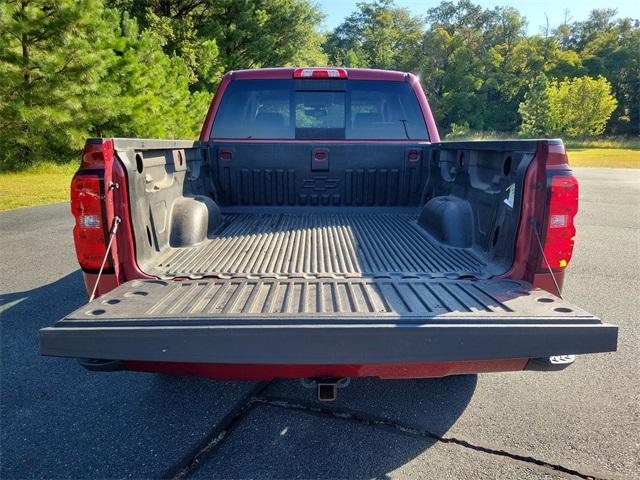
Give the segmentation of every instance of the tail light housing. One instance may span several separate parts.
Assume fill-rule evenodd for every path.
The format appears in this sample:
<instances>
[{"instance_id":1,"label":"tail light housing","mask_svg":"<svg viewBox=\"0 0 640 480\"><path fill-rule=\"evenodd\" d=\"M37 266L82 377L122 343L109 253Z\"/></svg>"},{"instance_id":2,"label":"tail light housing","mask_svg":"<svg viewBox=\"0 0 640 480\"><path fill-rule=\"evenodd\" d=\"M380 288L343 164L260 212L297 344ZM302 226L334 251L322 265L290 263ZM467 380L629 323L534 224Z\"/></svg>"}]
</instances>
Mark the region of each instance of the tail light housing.
<instances>
[{"instance_id":1,"label":"tail light housing","mask_svg":"<svg viewBox=\"0 0 640 480\"><path fill-rule=\"evenodd\" d=\"M544 237L544 256L541 260L540 269L546 271L550 268L557 271L566 268L572 256L576 232L574 218L578 210L578 197L579 191L577 179L572 174L556 174L551 177L549 206L547 218L546 231Z\"/></svg>"},{"instance_id":2,"label":"tail light housing","mask_svg":"<svg viewBox=\"0 0 640 480\"><path fill-rule=\"evenodd\" d=\"M98 270L101 266L106 250L104 213L103 208L104 190L102 177L96 173L85 172L81 170L74 177L71 183L71 211L75 218L75 224L73 232L75 246L78 261L83 270ZM108 262L105 267L109 267Z\"/></svg>"},{"instance_id":3,"label":"tail light housing","mask_svg":"<svg viewBox=\"0 0 640 480\"><path fill-rule=\"evenodd\" d=\"M71 184L71 211L75 219L75 225L73 231L74 240L78 262L84 271L99 271L107 250L108 225L109 211L110 203L105 201L106 189L109 182L106 176L113 157L113 146L111 141L107 139L89 140L84 149L80 169L73 178ZM112 268L112 262L110 257L104 267L108 270Z\"/></svg>"}]
</instances>

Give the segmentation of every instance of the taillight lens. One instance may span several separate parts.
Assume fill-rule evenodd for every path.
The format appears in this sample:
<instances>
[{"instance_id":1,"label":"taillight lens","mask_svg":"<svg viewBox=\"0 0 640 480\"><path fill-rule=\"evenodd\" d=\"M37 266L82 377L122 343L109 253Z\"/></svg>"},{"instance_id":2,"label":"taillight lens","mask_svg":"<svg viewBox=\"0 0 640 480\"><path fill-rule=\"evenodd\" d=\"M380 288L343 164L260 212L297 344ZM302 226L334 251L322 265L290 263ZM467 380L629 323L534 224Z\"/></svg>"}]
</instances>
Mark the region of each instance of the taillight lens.
<instances>
[{"instance_id":1,"label":"taillight lens","mask_svg":"<svg viewBox=\"0 0 640 480\"><path fill-rule=\"evenodd\" d=\"M578 210L578 183L575 177L571 175L554 175L551 179L551 191L546 233L544 241L544 253L549 266L554 270L564 269L568 264L571 258L574 246L576 231L574 223L574 218ZM546 270L548 266L543 257L540 267Z\"/></svg>"},{"instance_id":2,"label":"taillight lens","mask_svg":"<svg viewBox=\"0 0 640 480\"><path fill-rule=\"evenodd\" d=\"M101 266L106 250L105 235L102 208L102 180L98 175L80 172L74 176L71 185L71 209L76 221L73 232L77 256L80 265L83 269L92 270L98 270Z\"/></svg>"}]
</instances>

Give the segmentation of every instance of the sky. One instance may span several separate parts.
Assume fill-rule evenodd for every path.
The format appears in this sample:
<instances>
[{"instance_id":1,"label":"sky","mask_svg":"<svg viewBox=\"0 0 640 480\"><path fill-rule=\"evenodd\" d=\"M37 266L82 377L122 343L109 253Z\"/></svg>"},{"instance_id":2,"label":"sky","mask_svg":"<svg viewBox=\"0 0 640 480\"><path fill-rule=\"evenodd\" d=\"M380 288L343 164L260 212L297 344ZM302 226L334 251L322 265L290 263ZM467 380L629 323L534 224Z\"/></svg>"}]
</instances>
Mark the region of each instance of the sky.
<instances>
[{"instance_id":1,"label":"sky","mask_svg":"<svg viewBox=\"0 0 640 480\"><path fill-rule=\"evenodd\" d=\"M486 8L492 8L496 6L512 6L518 9L523 16L528 19L528 34L540 33L541 29L545 24L545 12L548 16L551 28L561 24L564 18L564 11L568 8L571 21L580 21L586 19L590 11L596 8L617 8L620 16L625 17L640 18L640 0L619 0L615 1L597 0L523 0L510 2L486 0L473 0L473 3L478 4ZM358 0L316 0L327 16L324 26L327 30L331 30L341 23L343 19L355 10ZM424 15L427 10L439 4L441 0L394 0L397 6L406 8L416 15Z\"/></svg>"}]
</instances>

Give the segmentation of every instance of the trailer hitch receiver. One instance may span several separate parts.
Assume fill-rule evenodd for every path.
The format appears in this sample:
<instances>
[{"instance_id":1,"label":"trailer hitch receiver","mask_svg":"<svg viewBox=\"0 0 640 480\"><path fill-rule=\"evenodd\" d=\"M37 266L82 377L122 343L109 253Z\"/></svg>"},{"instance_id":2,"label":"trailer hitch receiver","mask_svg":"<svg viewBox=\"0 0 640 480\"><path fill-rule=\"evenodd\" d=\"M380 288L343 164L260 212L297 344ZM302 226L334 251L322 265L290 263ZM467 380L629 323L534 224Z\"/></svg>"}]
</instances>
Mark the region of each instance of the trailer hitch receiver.
<instances>
[{"instance_id":1,"label":"trailer hitch receiver","mask_svg":"<svg viewBox=\"0 0 640 480\"><path fill-rule=\"evenodd\" d=\"M324 402L331 402L336 400L337 396L337 389L347 387L350 383L350 378L314 378L300 379L304 388L315 388L317 393L317 400Z\"/></svg>"}]
</instances>

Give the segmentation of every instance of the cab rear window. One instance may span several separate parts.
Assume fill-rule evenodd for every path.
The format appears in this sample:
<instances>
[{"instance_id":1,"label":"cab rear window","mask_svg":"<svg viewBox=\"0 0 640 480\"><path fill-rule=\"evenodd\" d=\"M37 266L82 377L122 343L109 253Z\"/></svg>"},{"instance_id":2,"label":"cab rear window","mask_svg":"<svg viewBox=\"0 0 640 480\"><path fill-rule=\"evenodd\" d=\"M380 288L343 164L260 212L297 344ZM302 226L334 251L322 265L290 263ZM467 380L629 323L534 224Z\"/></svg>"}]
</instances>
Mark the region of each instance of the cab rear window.
<instances>
[{"instance_id":1,"label":"cab rear window","mask_svg":"<svg viewBox=\"0 0 640 480\"><path fill-rule=\"evenodd\" d=\"M338 139L428 140L427 130L417 98L410 85L403 82L375 81L309 80L238 80L230 82L224 94L214 121L211 137L217 139Z\"/></svg>"}]
</instances>

